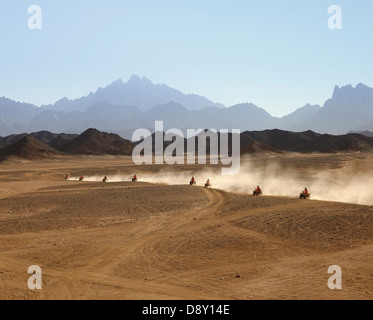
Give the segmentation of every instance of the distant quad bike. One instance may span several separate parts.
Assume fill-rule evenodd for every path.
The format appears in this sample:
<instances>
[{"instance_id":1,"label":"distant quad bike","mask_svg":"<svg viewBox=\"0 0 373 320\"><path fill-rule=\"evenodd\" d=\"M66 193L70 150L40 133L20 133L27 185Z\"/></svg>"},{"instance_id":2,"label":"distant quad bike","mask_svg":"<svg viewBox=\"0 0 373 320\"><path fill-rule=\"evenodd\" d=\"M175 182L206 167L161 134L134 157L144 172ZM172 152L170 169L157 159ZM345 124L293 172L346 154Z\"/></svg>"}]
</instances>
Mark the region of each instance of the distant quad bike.
<instances>
[{"instance_id":1,"label":"distant quad bike","mask_svg":"<svg viewBox=\"0 0 373 320\"><path fill-rule=\"evenodd\" d=\"M253 196L258 196L262 195L262 190L255 189L253 192Z\"/></svg>"},{"instance_id":2,"label":"distant quad bike","mask_svg":"<svg viewBox=\"0 0 373 320\"><path fill-rule=\"evenodd\" d=\"M82 175L79 179L79 181L84 181L84 177Z\"/></svg>"},{"instance_id":3,"label":"distant quad bike","mask_svg":"<svg viewBox=\"0 0 373 320\"><path fill-rule=\"evenodd\" d=\"M133 177L132 180L132 182L137 182L138 178L137 180L137 177Z\"/></svg>"},{"instance_id":4,"label":"distant quad bike","mask_svg":"<svg viewBox=\"0 0 373 320\"><path fill-rule=\"evenodd\" d=\"M109 179L105 176L103 180L104 183L105 181L105 184L108 180Z\"/></svg>"},{"instance_id":5,"label":"distant quad bike","mask_svg":"<svg viewBox=\"0 0 373 320\"><path fill-rule=\"evenodd\" d=\"M196 183L196 180L191 180L190 183L191 187L193 184L195 187Z\"/></svg>"},{"instance_id":6,"label":"distant quad bike","mask_svg":"<svg viewBox=\"0 0 373 320\"><path fill-rule=\"evenodd\" d=\"M205 188L211 188L212 185L211 182L206 182L205 184Z\"/></svg>"},{"instance_id":7,"label":"distant quad bike","mask_svg":"<svg viewBox=\"0 0 373 320\"><path fill-rule=\"evenodd\" d=\"M300 199L304 199L305 200L310 198L311 194L309 193L305 194L307 193L304 192L300 193L299 198Z\"/></svg>"}]
</instances>

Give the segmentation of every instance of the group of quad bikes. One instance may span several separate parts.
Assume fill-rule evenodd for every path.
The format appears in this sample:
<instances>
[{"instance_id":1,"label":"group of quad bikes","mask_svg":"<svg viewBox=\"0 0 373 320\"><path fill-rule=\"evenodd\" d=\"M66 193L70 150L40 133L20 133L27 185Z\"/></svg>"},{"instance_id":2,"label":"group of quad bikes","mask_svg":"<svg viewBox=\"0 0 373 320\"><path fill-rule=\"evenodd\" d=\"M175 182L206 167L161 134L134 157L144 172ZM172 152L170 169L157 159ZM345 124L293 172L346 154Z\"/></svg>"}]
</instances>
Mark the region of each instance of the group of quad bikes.
<instances>
[{"instance_id":1,"label":"group of quad bikes","mask_svg":"<svg viewBox=\"0 0 373 320\"><path fill-rule=\"evenodd\" d=\"M136 174L132 179L132 182L136 182L138 179ZM105 184L108 180L107 176L105 176L102 181L103 182L105 182ZM82 174L79 179L79 181L84 181L84 177ZM69 175L68 174L65 176L65 180L68 180L69 179Z\"/></svg>"},{"instance_id":2,"label":"group of quad bikes","mask_svg":"<svg viewBox=\"0 0 373 320\"><path fill-rule=\"evenodd\" d=\"M299 198L304 200L309 199L311 195L308 191L306 187L305 190L300 193ZM263 192L262 190L258 185L257 188L255 188L253 192L253 196L259 196L263 194ZM211 188L212 186L210 179L208 179L205 184L204 187L207 188ZM190 185L193 186L197 185L197 183L194 177L192 177L190 181ZM138 180L137 175L136 175L132 177L132 182L136 182ZM109 181L108 180L107 176L105 176L102 181L105 182ZM84 177L82 174L81 177L80 176L79 181L84 181ZM65 180L67 180L69 179L69 175L66 175Z\"/></svg>"},{"instance_id":3,"label":"group of quad bikes","mask_svg":"<svg viewBox=\"0 0 373 320\"><path fill-rule=\"evenodd\" d=\"M299 198L299 199L303 199L304 200L309 199L311 195L308 191L306 187L305 190L300 193ZM262 191L260 187L258 186L253 192L253 196L258 196L262 195Z\"/></svg>"},{"instance_id":4,"label":"group of quad bikes","mask_svg":"<svg viewBox=\"0 0 373 320\"><path fill-rule=\"evenodd\" d=\"M205 188L209 188L213 186L212 185L210 179L208 179L205 184ZM190 181L190 185L192 186L197 184L197 183L194 177L192 177Z\"/></svg>"},{"instance_id":5,"label":"group of quad bikes","mask_svg":"<svg viewBox=\"0 0 373 320\"><path fill-rule=\"evenodd\" d=\"M311 195L308 191L306 187L305 190L300 193L299 198L299 199L303 199L304 200L309 199ZM260 187L258 186L253 192L253 196L258 196L262 195L262 191Z\"/></svg>"},{"instance_id":6,"label":"group of quad bikes","mask_svg":"<svg viewBox=\"0 0 373 320\"><path fill-rule=\"evenodd\" d=\"M310 198L311 194L308 191L306 187L305 190L300 193L299 198L299 199L303 199L305 200ZM263 194L263 192L259 185L257 188L255 188L253 192L253 196L259 196ZM198 184L193 176L190 181L190 185L192 186ZM210 188L212 185L210 179L209 181L209 178L205 184L205 188Z\"/></svg>"}]
</instances>

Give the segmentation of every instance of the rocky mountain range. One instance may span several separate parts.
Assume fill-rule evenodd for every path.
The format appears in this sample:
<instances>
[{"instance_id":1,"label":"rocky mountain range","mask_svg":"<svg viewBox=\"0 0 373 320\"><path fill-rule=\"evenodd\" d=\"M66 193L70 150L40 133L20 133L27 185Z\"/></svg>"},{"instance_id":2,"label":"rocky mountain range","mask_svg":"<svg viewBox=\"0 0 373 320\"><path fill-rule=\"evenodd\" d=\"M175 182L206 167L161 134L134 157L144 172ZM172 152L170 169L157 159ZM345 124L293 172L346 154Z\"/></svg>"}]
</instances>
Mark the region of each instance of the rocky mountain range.
<instances>
[{"instance_id":1,"label":"rocky mountain range","mask_svg":"<svg viewBox=\"0 0 373 320\"><path fill-rule=\"evenodd\" d=\"M332 97L322 106L308 104L281 118L274 117L263 109L251 103L245 103L227 107L197 95L185 94L166 85L153 84L150 80L133 75L127 83L118 80L107 86L78 99L72 100L65 98L58 101L53 105L45 105L40 107L30 104L17 102L4 97L0 99L0 136L41 131L62 132L73 134L79 134L90 128L96 128L102 131L119 134L123 138L131 139L133 133L136 129L145 128L154 131L154 121L163 119L165 129L176 128L183 130L196 128L235 129L246 131L277 129L299 132L310 130L320 133L343 134L353 131L373 131L373 89L363 84L358 84L355 88L350 85L342 87L335 87Z\"/></svg>"}]
</instances>

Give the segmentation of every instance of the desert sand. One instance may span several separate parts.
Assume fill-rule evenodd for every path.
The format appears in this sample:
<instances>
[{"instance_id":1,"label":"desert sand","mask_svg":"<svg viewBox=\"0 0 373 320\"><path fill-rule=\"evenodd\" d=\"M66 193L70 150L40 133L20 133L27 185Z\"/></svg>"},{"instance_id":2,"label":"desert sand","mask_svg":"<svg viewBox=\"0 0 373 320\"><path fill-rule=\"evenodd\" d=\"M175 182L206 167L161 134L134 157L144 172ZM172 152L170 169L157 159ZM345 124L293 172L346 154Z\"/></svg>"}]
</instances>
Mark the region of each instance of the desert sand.
<instances>
[{"instance_id":1,"label":"desert sand","mask_svg":"<svg viewBox=\"0 0 373 320\"><path fill-rule=\"evenodd\" d=\"M8 161L0 165L0 299L240 299L373 299L373 193L369 177L372 154L301 155L285 154L252 157L243 162L243 173L237 177L219 177L211 167L181 165L172 167L152 166L134 167L130 157L70 157L58 160L40 161ZM28 268L33 264L42 268L43 289L33 291L27 288ZM342 290L330 290L326 284L329 278L328 267L337 264L342 268ZM299 200L298 195L305 186L310 186L312 200ZM252 197L252 189L258 184L263 185L264 196ZM207 178L211 178L214 187L207 189L202 186ZM192 174L198 181L197 187L187 185ZM139 182L129 182L134 174L138 174ZM101 181L106 174L110 180L107 184ZM87 178L82 182L77 181L81 174ZM66 174L70 174L71 180L64 180Z\"/></svg>"}]
</instances>

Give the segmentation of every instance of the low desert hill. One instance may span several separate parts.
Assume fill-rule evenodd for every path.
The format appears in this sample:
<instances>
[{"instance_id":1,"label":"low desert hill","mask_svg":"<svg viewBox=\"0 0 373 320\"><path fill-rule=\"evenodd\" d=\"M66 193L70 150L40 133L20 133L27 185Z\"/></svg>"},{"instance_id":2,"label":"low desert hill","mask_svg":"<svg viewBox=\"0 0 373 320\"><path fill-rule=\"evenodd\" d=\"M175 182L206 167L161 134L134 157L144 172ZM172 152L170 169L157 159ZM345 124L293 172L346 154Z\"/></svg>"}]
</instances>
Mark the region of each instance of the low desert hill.
<instances>
[{"instance_id":1,"label":"low desert hill","mask_svg":"<svg viewBox=\"0 0 373 320\"><path fill-rule=\"evenodd\" d=\"M10 145L5 147L0 150L0 161L6 160L10 158L20 158L30 160L35 160L48 159L63 155L63 153L37 140L30 136L27 135L22 138L16 142Z\"/></svg>"},{"instance_id":2,"label":"low desert hill","mask_svg":"<svg viewBox=\"0 0 373 320\"><path fill-rule=\"evenodd\" d=\"M319 134L312 131L299 132L292 132L279 130L275 129L276 130L271 130L247 132L241 133L241 148L245 148L246 145L255 142L269 147L275 150L284 151L308 153L317 152L328 153L357 151L369 151L373 149L373 138L358 134L351 134L336 136L337 135Z\"/></svg>"},{"instance_id":3,"label":"low desert hill","mask_svg":"<svg viewBox=\"0 0 373 320\"><path fill-rule=\"evenodd\" d=\"M68 134L56 134L46 131L36 132L29 135L25 134L8 136L0 139L0 152L3 158L14 156L29 159L35 158L39 159L63 153L77 155L132 155L133 149L139 142L133 142L123 139L119 135L100 131L96 129L88 129L80 135ZM319 134L312 131L298 132L292 132L275 129L262 131L248 131L241 133L240 138L241 154L279 153L284 152L313 153L362 152L373 151L373 138L361 134L353 133L342 135ZM206 150L206 154L210 154L210 138L205 139L202 132L196 138L196 153L198 149L198 144L202 143ZM146 139L145 145L150 145L155 154L155 133ZM232 134L229 134L228 144L229 148L228 153L232 154ZM163 151L170 145L173 141L163 141ZM183 138L184 152L187 152L187 139Z\"/></svg>"},{"instance_id":4,"label":"low desert hill","mask_svg":"<svg viewBox=\"0 0 373 320\"><path fill-rule=\"evenodd\" d=\"M20 140L24 137L26 136L30 136L39 141L49 145L54 148L54 146L50 144L53 140L61 138L62 139L63 139L66 143L79 135L75 134L68 134L62 133L58 134L49 132L44 130L45 131L40 131L31 133L29 134L25 133L19 134L14 134L4 137L0 137L0 148L2 148L12 144Z\"/></svg>"},{"instance_id":5,"label":"low desert hill","mask_svg":"<svg viewBox=\"0 0 373 320\"><path fill-rule=\"evenodd\" d=\"M131 155L135 145L131 142L122 138L118 135L109 133L101 132L95 129L88 129L79 136L63 145L59 149L64 152L69 154L92 155L100 155L104 154L117 155Z\"/></svg>"}]
</instances>

